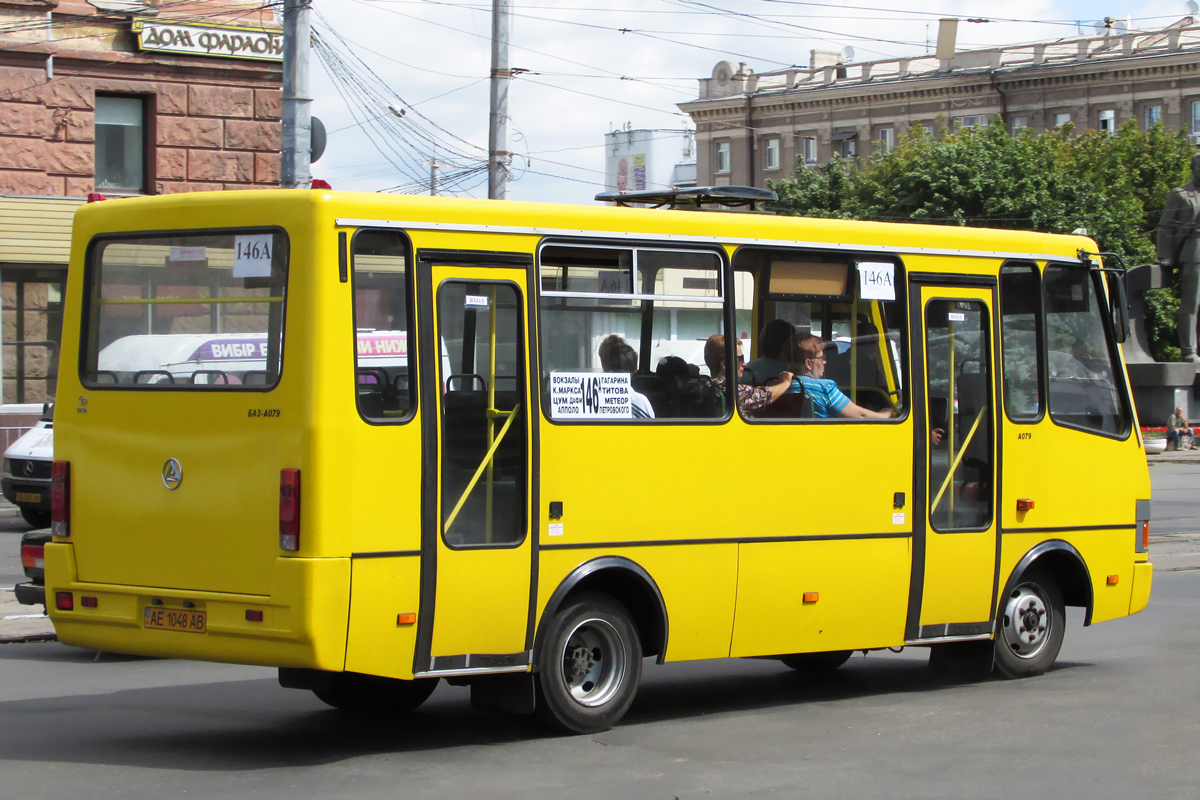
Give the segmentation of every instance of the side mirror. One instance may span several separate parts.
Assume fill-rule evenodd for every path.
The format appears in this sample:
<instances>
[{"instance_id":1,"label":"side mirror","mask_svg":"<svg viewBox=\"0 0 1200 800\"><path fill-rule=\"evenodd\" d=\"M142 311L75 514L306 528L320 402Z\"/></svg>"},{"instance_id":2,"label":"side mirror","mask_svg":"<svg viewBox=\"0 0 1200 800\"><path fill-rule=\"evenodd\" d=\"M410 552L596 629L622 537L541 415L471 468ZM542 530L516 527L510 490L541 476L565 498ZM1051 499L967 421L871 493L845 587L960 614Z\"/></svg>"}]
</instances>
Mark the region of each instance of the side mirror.
<instances>
[{"instance_id":1,"label":"side mirror","mask_svg":"<svg viewBox=\"0 0 1200 800\"><path fill-rule=\"evenodd\" d=\"M1130 331L1130 321L1128 307L1128 301L1123 276L1113 272L1105 273L1109 299L1109 306L1113 332L1118 343L1123 343L1128 339Z\"/></svg>"}]
</instances>

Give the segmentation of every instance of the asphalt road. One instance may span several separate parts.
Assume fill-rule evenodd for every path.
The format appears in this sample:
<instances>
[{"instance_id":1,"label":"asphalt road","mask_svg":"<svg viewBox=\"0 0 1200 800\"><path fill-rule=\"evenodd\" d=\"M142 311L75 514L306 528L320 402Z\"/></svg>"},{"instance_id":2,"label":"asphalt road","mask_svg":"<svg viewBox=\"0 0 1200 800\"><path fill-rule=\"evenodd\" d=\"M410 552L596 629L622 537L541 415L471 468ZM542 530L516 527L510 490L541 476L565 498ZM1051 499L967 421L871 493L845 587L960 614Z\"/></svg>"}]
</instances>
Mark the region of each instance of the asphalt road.
<instances>
[{"instance_id":1,"label":"asphalt road","mask_svg":"<svg viewBox=\"0 0 1200 800\"><path fill-rule=\"evenodd\" d=\"M1058 666L1040 679L940 685L930 676L922 650L858 656L827 681L812 683L774 662L735 660L648 667L639 700L621 726L602 735L552 737L524 718L472 712L466 690L443 685L420 711L406 719L363 719L326 709L309 693L279 688L268 669L96 655L52 644L0 645L0 793L13 798L229 798L611 797L1018 798L1195 798L1200 794L1200 698L1194 665L1200 660L1200 571L1161 575L1151 607L1141 615L1083 629L1075 615Z\"/></svg>"},{"instance_id":2,"label":"asphalt road","mask_svg":"<svg viewBox=\"0 0 1200 800\"><path fill-rule=\"evenodd\" d=\"M647 667L638 701L618 729L584 738L551 736L525 718L472 711L467 690L443 684L420 711L405 719L364 719L328 709L307 692L279 688L270 669L100 655L51 643L0 645L0 796L18 798L281 798L606 797L1021 798L1200 798L1200 570L1159 566L1150 607L1140 615L1084 628L1074 613L1057 667L1038 679L942 685L929 674L923 649L857 655L829 679L816 683L770 661L730 660ZM1156 535L1189 534L1200 529L1200 465L1172 464L1154 467Z\"/></svg>"}]
</instances>

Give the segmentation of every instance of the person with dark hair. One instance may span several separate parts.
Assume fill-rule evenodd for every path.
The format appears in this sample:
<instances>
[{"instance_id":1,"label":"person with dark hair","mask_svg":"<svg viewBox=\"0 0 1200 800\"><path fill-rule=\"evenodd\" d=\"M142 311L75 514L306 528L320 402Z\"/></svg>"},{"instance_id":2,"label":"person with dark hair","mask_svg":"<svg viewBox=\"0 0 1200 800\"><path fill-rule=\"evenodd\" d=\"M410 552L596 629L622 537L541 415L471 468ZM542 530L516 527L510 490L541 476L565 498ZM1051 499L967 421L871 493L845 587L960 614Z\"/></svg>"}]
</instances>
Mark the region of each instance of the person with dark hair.
<instances>
[{"instance_id":1,"label":"person with dark hair","mask_svg":"<svg viewBox=\"0 0 1200 800\"><path fill-rule=\"evenodd\" d=\"M753 386L742 383L736 384L737 402L739 410L744 414L760 409L776 401L788 391L793 379L792 373L785 371L779 374L776 381L769 385ZM726 373L726 340L724 334L715 334L707 340L704 349L704 360L710 371L714 386L724 397L724 387L728 377ZM741 377L744 369L744 360L740 341L735 339L737 352L737 364L736 379Z\"/></svg>"},{"instance_id":2,"label":"person with dark hair","mask_svg":"<svg viewBox=\"0 0 1200 800\"><path fill-rule=\"evenodd\" d=\"M775 319L764 326L759 336L759 357L745 366L742 381L757 385L773 380L783 372L789 369L792 358L792 343L797 329L790 323L781 319Z\"/></svg>"},{"instance_id":3,"label":"person with dark hair","mask_svg":"<svg viewBox=\"0 0 1200 800\"><path fill-rule=\"evenodd\" d=\"M632 376L636 372L638 363L637 353L622 337L612 334L605 338L599 346L598 353L603 371L608 372L623 372ZM645 395L630 388L633 417L643 419L656 417L653 406Z\"/></svg>"},{"instance_id":4,"label":"person with dark hair","mask_svg":"<svg viewBox=\"0 0 1200 800\"><path fill-rule=\"evenodd\" d=\"M792 391L805 391L812 401L814 415L818 418L831 418L835 416L858 419L884 419L893 417L892 410L874 411L861 407L853 402L839 389L834 381L823 377L825 369L825 342L815 335L801 340L798 344L798 355L802 362L801 372L792 384Z\"/></svg>"}]
</instances>

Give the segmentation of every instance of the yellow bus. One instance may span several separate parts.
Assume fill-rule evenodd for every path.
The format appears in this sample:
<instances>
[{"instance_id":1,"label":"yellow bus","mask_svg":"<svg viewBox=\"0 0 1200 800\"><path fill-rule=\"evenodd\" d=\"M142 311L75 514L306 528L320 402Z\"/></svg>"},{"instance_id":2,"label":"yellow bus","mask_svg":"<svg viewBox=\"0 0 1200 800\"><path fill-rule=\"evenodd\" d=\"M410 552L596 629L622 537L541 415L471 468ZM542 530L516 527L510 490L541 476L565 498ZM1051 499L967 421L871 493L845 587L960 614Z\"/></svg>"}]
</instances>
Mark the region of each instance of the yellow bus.
<instances>
[{"instance_id":1,"label":"yellow bus","mask_svg":"<svg viewBox=\"0 0 1200 800\"><path fill-rule=\"evenodd\" d=\"M1064 606L1083 607L1085 625L1137 613L1149 602L1149 478L1119 344L1123 331L1120 272L1103 266L1091 239L1024 232L774 217L766 214L534 204L295 190L122 199L90 203L75 218L58 387L51 543L44 548L49 612L63 643L118 652L279 667L283 686L308 689L335 707L411 710L443 679L470 684L475 705L538 713L562 731L589 732L613 726L632 705L644 662L765 656L813 673L838 667L855 650L927 645L933 662L1021 678L1050 668L1064 639Z\"/></svg>"}]
</instances>

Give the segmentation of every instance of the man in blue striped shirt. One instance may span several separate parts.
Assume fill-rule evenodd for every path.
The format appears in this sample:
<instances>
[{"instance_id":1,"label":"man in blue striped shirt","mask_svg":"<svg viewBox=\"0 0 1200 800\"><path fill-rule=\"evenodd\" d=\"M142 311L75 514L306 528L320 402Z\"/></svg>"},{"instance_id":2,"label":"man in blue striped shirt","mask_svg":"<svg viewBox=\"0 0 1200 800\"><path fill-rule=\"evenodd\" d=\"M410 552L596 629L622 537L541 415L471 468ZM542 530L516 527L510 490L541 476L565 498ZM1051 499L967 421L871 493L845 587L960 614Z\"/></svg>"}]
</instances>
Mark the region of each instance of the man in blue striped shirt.
<instances>
[{"instance_id":1,"label":"man in blue striped shirt","mask_svg":"<svg viewBox=\"0 0 1200 800\"><path fill-rule=\"evenodd\" d=\"M799 383L811 399L815 418L831 418L835 416L856 419L884 419L893 417L892 409L873 411L855 404L839 389L833 380L823 378L826 363L825 344L819 337L811 336L800 341L797 347L801 365L800 373L794 377L791 391L799 392Z\"/></svg>"}]
</instances>

